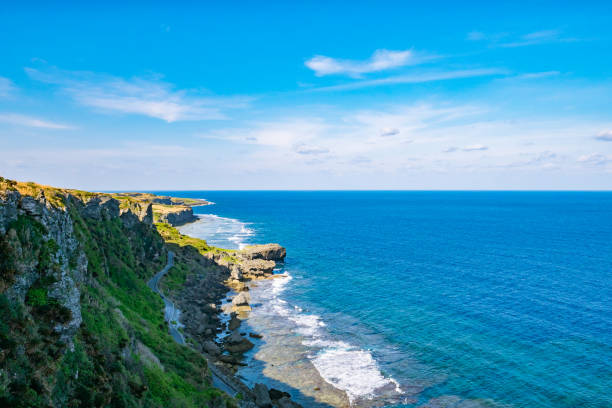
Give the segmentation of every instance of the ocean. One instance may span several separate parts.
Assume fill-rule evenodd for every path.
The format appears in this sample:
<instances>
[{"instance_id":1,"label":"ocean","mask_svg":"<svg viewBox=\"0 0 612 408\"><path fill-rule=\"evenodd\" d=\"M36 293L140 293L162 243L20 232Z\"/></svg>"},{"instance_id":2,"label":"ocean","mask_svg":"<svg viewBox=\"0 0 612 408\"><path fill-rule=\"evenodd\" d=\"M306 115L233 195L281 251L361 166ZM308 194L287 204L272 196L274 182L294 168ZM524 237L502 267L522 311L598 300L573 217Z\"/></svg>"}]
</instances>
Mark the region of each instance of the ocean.
<instances>
[{"instance_id":1,"label":"ocean","mask_svg":"<svg viewBox=\"0 0 612 408\"><path fill-rule=\"evenodd\" d=\"M264 336L249 354L250 363L238 373L248 382L261 382L301 395L296 399L306 406L345 405L361 406L450 407L612 407L612 192L347 192L213 191L199 192L155 191L159 194L208 199L216 204L194 209L201 219L180 229L182 233L206 239L212 245L235 248L254 243L275 242L287 247L287 260L278 272L289 276L259 283L251 290L254 309L246 324Z\"/></svg>"}]
</instances>

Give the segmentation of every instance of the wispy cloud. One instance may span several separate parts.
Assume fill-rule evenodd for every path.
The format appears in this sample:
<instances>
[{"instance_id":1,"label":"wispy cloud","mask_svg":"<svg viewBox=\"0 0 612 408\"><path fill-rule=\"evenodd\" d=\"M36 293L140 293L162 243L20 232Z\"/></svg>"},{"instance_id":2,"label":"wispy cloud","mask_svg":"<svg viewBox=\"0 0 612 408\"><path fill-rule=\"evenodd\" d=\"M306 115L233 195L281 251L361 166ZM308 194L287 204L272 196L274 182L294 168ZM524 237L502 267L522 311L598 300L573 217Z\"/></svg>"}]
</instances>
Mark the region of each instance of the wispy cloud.
<instances>
[{"instance_id":1,"label":"wispy cloud","mask_svg":"<svg viewBox=\"0 0 612 408\"><path fill-rule=\"evenodd\" d=\"M321 55L317 55L305 62L306 66L315 72L315 76L338 75L347 75L353 77L359 77L363 74L382 71L409 65L413 65L423 60L411 50L394 51L392 50L380 49L375 51L369 59L360 61L339 59Z\"/></svg>"},{"instance_id":2,"label":"wispy cloud","mask_svg":"<svg viewBox=\"0 0 612 408\"><path fill-rule=\"evenodd\" d=\"M558 30L542 30L540 31L532 32L522 36L516 41L505 43L500 44L501 47L511 47L509 48L527 46L545 43L556 42L562 40L560 36L561 32Z\"/></svg>"},{"instance_id":3,"label":"wispy cloud","mask_svg":"<svg viewBox=\"0 0 612 408\"><path fill-rule=\"evenodd\" d=\"M10 96L15 90L16 89L13 83L10 79L4 77L0 77L0 98L4 98Z\"/></svg>"},{"instance_id":4,"label":"wispy cloud","mask_svg":"<svg viewBox=\"0 0 612 408\"><path fill-rule=\"evenodd\" d=\"M38 128L55 129L72 129L73 127L68 125L52 122L44 120L34 117L20 114L10 113L0 113L0 123L4 123L12 125L30 127Z\"/></svg>"},{"instance_id":5,"label":"wispy cloud","mask_svg":"<svg viewBox=\"0 0 612 408\"><path fill-rule=\"evenodd\" d=\"M448 80L488 76L496 76L505 75L509 72L504 69L494 68L489 69L473 69L465 70L445 71L427 72L415 74L394 76L386 78L359 81L345 84L314 88L308 91L329 91L350 90L371 87L399 84L421 83Z\"/></svg>"},{"instance_id":6,"label":"wispy cloud","mask_svg":"<svg viewBox=\"0 0 612 408\"><path fill-rule=\"evenodd\" d=\"M104 112L113 112L142 115L160 119L169 122L192 120L201 120L228 119L224 111L228 109L245 107L248 102L248 98L237 98L205 97L195 92L184 90L177 90L172 84L162 81L158 78L132 78L128 79L85 71L65 71L54 69L43 71L31 68L26 68L27 74L33 79L47 83L58 85L79 104L97 109Z\"/></svg>"},{"instance_id":7,"label":"wispy cloud","mask_svg":"<svg viewBox=\"0 0 612 408\"><path fill-rule=\"evenodd\" d=\"M490 149L488 148L490 147L480 144L473 144L475 145L470 145L463 148L462 150L467 152L476 151L482 151Z\"/></svg>"},{"instance_id":8,"label":"wispy cloud","mask_svg":"<svg viewBox=\"0 0 612 408\"><path fill-rule=\"evenodd\" d=\"M584 164L594 166L601 166L606 165L612 162L612 158L598 153L590 154L580 156L577 161Z\"/></svg>"},{"instance_id":9,"label":"wispy cloud","mask_svg":"<svg viewBox=\"0 0 612 408\"><path fill-rule=\"evenodd\" d=\"M495 42L509 35L506 33L485 33L481 31L472 31L467 34L467 40L472 41L491 41Z\"/></svg>"},{"instance_id":10,"label":"wispy cloud","mask_svg":"<svg viewBox=\"0 0 612 408\"><path fill-rule=\"evenodd\" d=\"M476 151L484 151L489 149L489 147L481 144L476 144L472 145L469 145L462 148L461 148L454 146L448 147L443 150L444 153L453 153L459 151L469 152Z\"/></svg>"},{"instance_id":11,"label":"wispy cloud","mask_svg":"<svg viewBox=\"0 0 612 408\"><path fill-rule=\"evenodd\" d=\"M296 153L303 155L317 155L327 153L329 152L329 149L320 146L303 144L304 143L296 145L294 149Z\"/></svg>"},{"instance_id":12,"label":"wispy cloud","mask_svg":"<svg viewBox=\"0 0 612 408\"><path fill-rule=\"evenodd\" d=\"M549 30L540 30L521 35L514 35L507 33L486 33L479 31L473 31L467 34L467 39L470 41L481 41L488 42L493 47L514 48L548 43L563 42L572 42L577 40L575 39L562 36L562 31L555 29L551 29Z\"/></svg>"},{"instance_id":13,"label":"wispy cloud","mask_svg":"<svg viewBox=\"0 0 612 408\"><path fill-rule=\"evenodd\" d=\"M612 142L612 130L607 130L609 131L604 131L600 133L594 137L595 139L601 141Z\"/></svg>"},{"instance_id":14,"label":"wispy cloud","mask_svg":"<svg viewBox=\"0 0 612 408\"><path fill-rule=\"evenodd\" d=\"M534 72L522 74L515 77L517 79L539 79L552 77L557 76L561 74L559 71L545 71L541 72Z\"/></svg>"}]
</instances>

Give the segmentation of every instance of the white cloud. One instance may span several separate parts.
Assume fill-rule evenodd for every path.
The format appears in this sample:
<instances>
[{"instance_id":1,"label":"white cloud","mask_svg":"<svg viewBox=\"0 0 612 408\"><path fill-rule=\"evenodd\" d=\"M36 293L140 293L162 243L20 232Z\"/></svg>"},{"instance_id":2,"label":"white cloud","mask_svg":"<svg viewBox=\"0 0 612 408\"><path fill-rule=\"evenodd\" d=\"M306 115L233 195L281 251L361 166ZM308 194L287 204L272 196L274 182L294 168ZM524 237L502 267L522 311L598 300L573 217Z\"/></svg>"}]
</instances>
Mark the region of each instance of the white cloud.
<instances>
[{"instance_id":1,"label":"white cloud","mask_svg":"<svg viewBox=\"0 0 612 408\"><path fill-rule=\"evenodd\" d=\"M35 80L58 85L79 104L97 109L106 112L113 112L142 115L160 119L170 122L190 120L203 120L226 119L225 109L244 107L247 102L247 98L234 98L204 97L185 90L176 90L173 85L155 78L150 79L140 78L125 79L108 75L77 71L64 71L56 70L42 71L30 68L25 68L28 75Z\"/></svg>"},{"instance_id":2,"label":"white cloud","mask_svg":"<svg viewBox=\"0 0 612 408\"><path fill-rule=\"evenodd\" d=\"M462 150L467 152L474 151L482 151L490 149L488 148L490 147L480 144L473 144L475 145L470 145L463 148Z\"/></svg>"},{"instance_id":3,"label":"white cloud","mask_svg":"<svg viewBox=\"0 0 612 408\"><path fill-rule=\"evenodd\" d=\"M12 125L39 128L54 129L72 129L73 127L68 125L52 122L44 120L34 117L20 114L10 113L0 113L0 123L4 123Z\"/></svg>"},{"instance_id":4,"label":"white cloud","mask_svg":"<svg viewBox=\"0 0 612 408\"><path fill-rule=\"evenodd\" d=\"M9 96L15 91L15 87L13 83L10 79L4 77L0 77L0 98L4 98Z\"/></svg>"},{"instance_id":5,"label":"white cloud","mask_svg":"<svg viewBox=\"0 0 612 408\"><path fill-rule=\"evenodd\" d=\"M366 73L377 72L413 64L418 62L414 52L410 50L397 51L382 49L375 51L369 59L364 61L348 60L337 59L321 55L317 55L305 62L306 66L315 72L315 76L338 75L348 75L354 77L358 77Z\"/></svg>"},{"instance_id":6,"label":"white cloud","mask_svg":"<svg viewBox=\"0 0 612 408\"><path fill-rule=\"evenodd\" d=\"M416 74L394 76L386 78L359 81L345 84L314 88L310 91L329 91L350 90L370 87L401 84L420 83L476 77L487 76L492 76L505 75L509 72L507 70L494 68L495 69L475 69L465 70L447 71L427 72Z\"/></svg>"},{"instance_id":7,"label":"white cloud","mask_svg":"<svg viewBox=\"0 0 612 408\"><path fill-rule=\"evenodd\" d=\"M599 134L594 137L596 140L603 141L612 142L612 130L607 130L609 131L604 131L599 133Z\"/></svg>"},{"instance_id":8,"label":"white cloud","mask_svg":"<svg viewBox=\"0 0 612 408\"><path fill-rule=\"evenodd\" d=\"M578 117L523 118L509 121L488 99L480 105L430 101L423 103L388 106L376 109L342 110L328 106L306 109L302 106L288 113L223 129L212 130L202 139L185 137L172 146L136 142L129 144L119 142L103 149L52 149L62 154L49 154L49 146L36 153L30 147L3 153L22 162L0 161L0 173L19 179L29 178L49 182L65 185L70 179L101 189L170 187L187 189L234 188L546 188L610 188L611 157L586 153L596 152L601 143L585 136L610 128L610 122L594 122ZM385 128L402 130L394 137L380 137L380 131ZM53 170L66 168L66 162L75 171L67 173ZM492 146L488 151L469 150L483 146ZM224 154L210 155L211 148ZM456 151L452 154L443 153L445 148Z\"/></svg>"},{"instance_id":9,"label":"white cloud","mask_svg":"<svg viewBox=\"0 0 612 408\"><path fill-rule=\"evenodd\" d=\"M380 135L384 137L394 136L399 134L400 132L400 130L396 128L384 127L386 128L381 129Z\"/></svg>"}]
</instances>

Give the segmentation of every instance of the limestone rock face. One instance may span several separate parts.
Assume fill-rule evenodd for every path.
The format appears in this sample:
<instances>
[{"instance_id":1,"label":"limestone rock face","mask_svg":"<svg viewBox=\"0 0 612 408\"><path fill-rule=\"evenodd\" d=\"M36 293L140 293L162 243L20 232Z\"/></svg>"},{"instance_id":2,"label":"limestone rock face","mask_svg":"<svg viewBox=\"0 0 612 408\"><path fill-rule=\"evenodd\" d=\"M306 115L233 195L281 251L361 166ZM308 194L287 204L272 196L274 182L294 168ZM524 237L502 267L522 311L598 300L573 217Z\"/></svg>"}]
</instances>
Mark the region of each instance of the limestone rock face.
<instances>
[{"instance_id":1,"label":"limestone rock face","mask_svg":"<svg viewBox=\"0 0 612 408\"><path fill-rule=\"evenodd\" d=\"M110 197L103 195L96 195L85 202L85 206L82 212L84 217L98 220L115 218L119 217L120 211L118 201Z\"/></svg>"},{"instance_id":2,"label":"limestone rock face","mask_svg":"<svg viewBox=\"0 0 612 408\"><path fill-rule=\"evenodd\" d=\"M4 190L0 194L0 240L5 240L14 253L16 273L12 284L5 292L8 297L23 303L30 288L43 277L51 281L47 289L47 296L71 312L68 318L57 322L53 330L60 335L60 340L65 343L71 343L72 339L82 322L79 285L84 284L87 273L87 259L75 236L72 220L66 210L51 206L41 190L37 196L23 196L17 191ZM46 264L40 264L39 259L28 252L34 238L31 233L18 237L15 229L11 227L12 223L19 220L39 225L38 229L41 233L39 244L49 249L50 255ZM90 203L86 211L90 214L101 215L103 210ZM100 201L97 206L103 205Z\"/></svg>"},{"instance_id":3,"label":"limestone rock face","mask_svg":"<svg viewBox=\"0 0 612 408\"><path fill-rule=\"evenodd\" d=\"M72 218L66 207L50 205L42 189L32 195L22 195L18 190L2 189L0 193L0 241L5 241L13 251L16 264L15 275L5 293L10 298L23 303L30 288L42 278L50 282L46 289L48 297L70 311L69 319L59 321L54 327L55 332L59 334L61 342L70 343L82 322L80 298L81 294L80 287L89 283L88 263L87 258L75 234ZM120 217L126 226L141 222L152 224L152 210L150 204L133 203L131 207L120 210L119 201L105 194L91 195L82 200L68 193L64 197L66 203L70 203L85 219L106 220ZM48 261L41 266L38 257L27 253L34 243L27 241L33 239L31 232L25 236L19 236L11 225L21 219L37 225L40 232L39 244L49 248L50 253Z\"/></svg>"},{"instance_id":4,"label":"limestone rock face","mask_svg":"<svg viewBox=\"0 0 612 408\"><path fill-rule=\"evenodd\" d=\"M168 207L156 205L154 205L153 211L159 214L159 221L168 223L173 226L179 226L191 222L195 221L198 219L193 213L193 209L188 206L178 206L176 205Z\"/></svg>"},{"instance_id":5,"label":"limestone rock face","mask_svg":"<svg viewBox=\"0 0 612 408\"><path fill-rule=\"evenodd\" d=\"M286 256L286 249L278 244L270 243L272 244L258 245L248 246L242 250L242 256L246 259L260 259L270 261L274 261L278 262L283 261Z\"/></svg>"},{"instance_id":6,"label":"limestone rock face","mask_svg":"<svg viewBox=\"0 0 612 408\"><path fill-rule=\"evenodd\" d=\"M122 221L127 228L132 228L140 222L150 226L152 226L153 222L153 211L151 203L141 202L130 202L125 207L120 209L120 217Z\"/></svg>"},{"instance_id":7,"label":"limestone rock face","mask_svg":"<svg viewBox=\"0 0 612 408\"><path fill-rule=\"evenodd\" d=\"M244 260L241 265L242 267L242 272L243 276L253 279L260 278L272 274L276 264L275 262L270 260L256 259L250 260Z\"/></svg>"},{"instance_id":8,"label":"limestone rock face","mask_svg":"<svg viewBox=\"0 0 612 408\"><path fill-rule=\"evenodd\" d=\"M20 198L20 194L16 191L8 190L0 190L0 234L6 233L6 229L10 223L16 220L18 215L18 202Z\"/></svg>"}]
</instances>

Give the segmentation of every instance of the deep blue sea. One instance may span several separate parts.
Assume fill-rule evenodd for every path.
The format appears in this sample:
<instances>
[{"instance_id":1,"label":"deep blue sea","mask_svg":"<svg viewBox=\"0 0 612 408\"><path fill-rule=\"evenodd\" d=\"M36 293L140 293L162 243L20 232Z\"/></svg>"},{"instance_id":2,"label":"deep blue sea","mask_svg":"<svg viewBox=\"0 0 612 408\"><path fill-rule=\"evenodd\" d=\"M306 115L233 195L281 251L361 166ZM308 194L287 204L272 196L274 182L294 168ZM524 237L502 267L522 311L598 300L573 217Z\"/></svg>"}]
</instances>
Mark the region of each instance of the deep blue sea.
<instances>
[{"instance_id":1,"label":"deep blue sea","mask_svg":"<svg viewBox=\"0 0 612 408\"><path fill-rule=\"evenodd\" d=\"M328 383L347 392L351 401L366 401L380 393L400 392L402 399L386 403L414 407L612 407L612 193L594 192L162 192L155 193L209 199L216 204L195 209L203 219L182 231L208 239L213 245L237 247L249 243L280 242L289 253L283 269L291 278L276 280L267 299L275 302L275 321L285 319L295 326L290 331L308 351L304 354Z\"/></svg>"}]
</instances>

